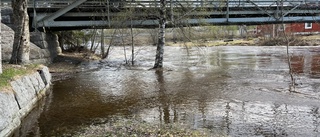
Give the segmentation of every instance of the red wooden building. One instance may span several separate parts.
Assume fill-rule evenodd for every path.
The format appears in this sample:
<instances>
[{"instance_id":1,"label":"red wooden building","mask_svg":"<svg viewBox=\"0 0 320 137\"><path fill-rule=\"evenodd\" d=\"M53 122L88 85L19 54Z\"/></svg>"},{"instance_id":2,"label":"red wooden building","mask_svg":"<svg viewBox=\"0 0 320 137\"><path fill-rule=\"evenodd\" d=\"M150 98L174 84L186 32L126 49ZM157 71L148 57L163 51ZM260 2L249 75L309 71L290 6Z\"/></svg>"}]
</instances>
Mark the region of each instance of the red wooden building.
<instances>
[{"instance_id":1,"label":"red wooden building","mask_svg":"<svg viewBox=\"0 0 320 137\"><path fill-rule=\"evenodd\" d=\"M261 25L257 25L256 32L257 35L260 36L274 37L283 35L283 29L287 34L291 35L291 34L295 35L299 34L301 35L314 34L319 34L320 32L320 24L318 23L293 23L289 24L283 24L285 25L279 24L275 24Z\"/></svg>"}]
</instances>

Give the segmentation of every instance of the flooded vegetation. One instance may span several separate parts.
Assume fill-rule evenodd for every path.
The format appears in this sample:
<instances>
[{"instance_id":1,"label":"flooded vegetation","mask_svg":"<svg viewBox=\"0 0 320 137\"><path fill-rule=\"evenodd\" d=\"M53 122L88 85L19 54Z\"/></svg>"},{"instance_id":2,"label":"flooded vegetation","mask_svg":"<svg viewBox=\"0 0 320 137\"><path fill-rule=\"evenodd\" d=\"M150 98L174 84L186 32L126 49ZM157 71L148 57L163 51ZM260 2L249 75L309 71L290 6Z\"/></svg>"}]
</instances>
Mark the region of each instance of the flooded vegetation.
<instances>
[{"instance_id":1,"label":"flooded vegetation","mask_svg":"<svg viewBox=\"0 0 320 137\"><path fill-rule=\"evenodd\" d=\"M232 46L230 47L194 47L188 50L181 47L165 47L164 69L158 71L151 69L153 65L155 47L137 47L136 66L124 65L123 47L113 48L110 53L110 57L99 64L100 69L89 72L75 74L71 78L54 82L52 87L52 91L34 111L26 119L27 126L22 127L16 134L34 136L157 136L161 135L166 136L174 135L179 136L318 136L320 128L320 87L319 83L320 75L320 47L294 47L290 48L294 77L296 81L296 92L289 92L290 79L286 55L285 47L250 47Z\"/></svg>"}]
</instances>

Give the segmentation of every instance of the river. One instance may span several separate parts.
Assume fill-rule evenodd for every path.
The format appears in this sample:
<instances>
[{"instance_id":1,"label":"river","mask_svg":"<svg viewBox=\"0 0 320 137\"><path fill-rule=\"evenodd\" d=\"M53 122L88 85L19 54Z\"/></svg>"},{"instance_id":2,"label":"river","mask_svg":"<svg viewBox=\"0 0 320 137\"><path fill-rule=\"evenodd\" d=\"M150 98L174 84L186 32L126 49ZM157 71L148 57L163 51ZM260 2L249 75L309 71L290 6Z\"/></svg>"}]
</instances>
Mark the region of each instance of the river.
<instances>
[{"instance_id":1,"label":"river","mask_svg":"<svg viewBox=\"0 0 320 137\"><path fill-rule=\"evenodd\" d=\"M143 122L160 124L177 123L187 124L190 129L207 129L212 135L237 136L316 136L320 135L320 92L320 47L290 47L291 64L295 83L295 92L289 92L290 78L287 60L286 47L228 46L219 47L195 47L188 49L181 47L165 47L164 71L148 70L153 67L155 51L155 47L136 47L136 66L132 67L125 65L123 47L115 47L111 49L110 58L99 63L88 64L82 67L91 67L100 66L98 70L76 74L71 78L54 82L51 91L33 112L28 116L20 129L16 134L21 136L25 135L32 136L76 136L80 133L89 132L91 126L103 127L115 119L138 119ZM127 53L131 50L127 48Z\"/></svg>"}]
</instances>

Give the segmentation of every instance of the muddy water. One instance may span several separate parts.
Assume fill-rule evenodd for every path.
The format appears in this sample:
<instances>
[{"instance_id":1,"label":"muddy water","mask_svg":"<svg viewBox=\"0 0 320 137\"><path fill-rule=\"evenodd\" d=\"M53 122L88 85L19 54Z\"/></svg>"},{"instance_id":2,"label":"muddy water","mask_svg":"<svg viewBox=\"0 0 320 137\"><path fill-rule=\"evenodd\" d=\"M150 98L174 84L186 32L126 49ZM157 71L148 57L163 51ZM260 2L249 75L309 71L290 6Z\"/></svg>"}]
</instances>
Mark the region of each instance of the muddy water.
<instances>
[{"instance_id":1,"label":"muddy water","mask_svg":"<svg viewBox=\"0 0 320 137\"><path fill-rule=\"evenodd\" d=\"M285 47L218 47L185 49L178 47L166 47L164 64L165 68L163 71L148 70L153 66L155 47L138 47L136 51L136 67L131 67L124 65L123 48L112 48L111 57L98 65L102 68L92 72L80 73L69 79L55 82L52 88L52 92L45 100L45 104L34 112L38 118L34 119L29 129L21 129L21 132L26 132L31 136L59 136L74 135L80 132L87 132L85 127L98 126L108 123L115 117L122 119L138 119L145 122L162 124L171 123L185 123L192 129L198 129L205 128L212 132L213 136L217 133L232 136L320 136L320 47L295 47L290 50L296 88L296 92L292 93L288 92L290 80Z\"/></svg>"}]
</instances>

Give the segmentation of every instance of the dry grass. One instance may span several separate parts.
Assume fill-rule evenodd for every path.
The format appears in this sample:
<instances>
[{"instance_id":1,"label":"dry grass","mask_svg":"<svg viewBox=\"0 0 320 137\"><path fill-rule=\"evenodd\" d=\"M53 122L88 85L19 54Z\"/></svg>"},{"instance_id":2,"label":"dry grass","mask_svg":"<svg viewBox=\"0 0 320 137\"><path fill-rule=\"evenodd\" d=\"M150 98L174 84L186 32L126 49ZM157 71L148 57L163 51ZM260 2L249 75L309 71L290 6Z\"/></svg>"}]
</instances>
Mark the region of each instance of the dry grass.
<instances>
[{"instance_id":1,"label":"dry grass","mask_svg":"<svg viewBox=\"0 0 320 137\"><path fill-rule=\"evenodd\" d=\"M217 40L215 41L210 41L200 42L202 41L194 42L175 42L177 43L171 42L167 42L166 45L169 46L174 46L187 47L191 47L196 46L203 47L220 46L251 46L256 44L254 39L247 40L243 39L236 39L232 41Z\"/></svg>"},{"instance_id":2,"label":"dry grass","mask_svg":"<svg viewBox=\"0 0 320 137\"><path fill-rule=\"evenodd\" d=\"M300 37L288 37L288 40L287 40L283 37L278 37L274 38L271 38L263 40L262 39L259 43L259 45L266 46L287 46L285 45L294 46L311 46L312 44L312 43L308 41L303 39Z\"/></svg>"},{"instance_id":3,"label":"dry grass","mask_svg":"<svg viewBox=\"0 0 320 137\"><path fill-rule=\"evenodd\" d=\"M301 36L302 39L309 40L320 40L320 35L309 35L305 36Z\"/></svg>"}]
</instances>

